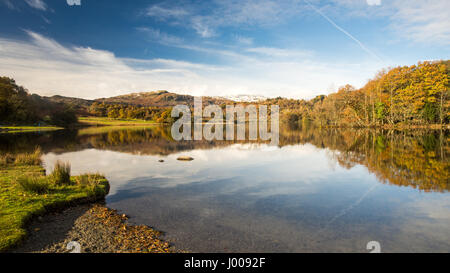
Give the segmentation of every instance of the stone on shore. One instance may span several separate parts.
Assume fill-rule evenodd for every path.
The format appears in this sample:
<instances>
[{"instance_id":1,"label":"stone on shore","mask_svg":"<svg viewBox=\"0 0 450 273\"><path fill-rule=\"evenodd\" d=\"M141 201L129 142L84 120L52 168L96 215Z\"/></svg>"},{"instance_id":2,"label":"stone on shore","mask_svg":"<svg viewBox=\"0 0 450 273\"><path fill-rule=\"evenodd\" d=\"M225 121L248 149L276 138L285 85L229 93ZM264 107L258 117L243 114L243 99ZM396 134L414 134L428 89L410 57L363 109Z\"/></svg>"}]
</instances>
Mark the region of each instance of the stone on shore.
<instances>
[{"instance_id":1,"label":"stone on shore","mask_svg":"<svg viewBox=\"0 0 450 273\"><path fill-rule=\"evenodd\" d=\"M192 161L195 159L189 156L181 156L177 158L177 160L182 161Z\"/></svg>"}]
</instances>

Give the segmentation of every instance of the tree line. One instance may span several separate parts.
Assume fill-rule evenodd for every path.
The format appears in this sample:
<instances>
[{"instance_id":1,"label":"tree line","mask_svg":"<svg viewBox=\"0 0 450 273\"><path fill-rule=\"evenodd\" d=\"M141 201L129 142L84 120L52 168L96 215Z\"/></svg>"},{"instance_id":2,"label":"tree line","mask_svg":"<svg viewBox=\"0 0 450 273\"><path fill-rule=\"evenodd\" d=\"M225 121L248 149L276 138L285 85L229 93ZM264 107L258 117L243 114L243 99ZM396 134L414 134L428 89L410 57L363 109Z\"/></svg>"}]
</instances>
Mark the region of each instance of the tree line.
<instances>
[{"instance_id":1,"label":"tree line","mask_svg":"<svg viewBox=\"0 0 450 273\"><path fill-rule=\"evenodd\" d=\"M174 121L171 115L172 108L154 107L147 107L137 106L125 104L116 104L95 102L88 108L88 113L93 116L101 117L105 117L119 119L138 119L158 122L159 123L171 123Z\"/></svg>"},{"instance_id":2,"label":"tree line","mask_svg":"<svg viewBox=\"0 0 450 273\"><path fill-rule=\"evenodd\" d=\"M350 85L342 86L337 92L326 95L321 95L309 100L288 99L280 97L266 100L258 104L279 105L281 113L281 120L291 124L313 123L322 126L349 127L379 127L445 125L450 124L450 60L420 62L416 65L408 66L401 66L381 71L363 87L358 89ZM17 85L14 80L6 77L0 77L0 125L7 124L34 124L38 123L49 124L67 127L78 121L75 114L124 119L135 119L150 120L161 123L171 123L175 120L171 116L171 107L147 107L124 103L93 102L88 105L71 105L50 101L37 95L30 95L26 89ZM221 108L225 110L225 104L221 103Z\"/></svg>"},{"instance_id":3,"label":"tree line","mask_svg":"<svg viewBox=\"0 0 450 273\"><path fill-rule=\"evenodd\" d=\"M271 104L278 104L283 111L282 116L284 120L291 123L312 122L324 126L346 126L359 127L427 125L434 124L449 124L450 118L449 84L450 80L450 61L429 61L410 66L401 66L394 68L382 70L362 88L357 89L350 85L343 86L335 93L318 96L311 100L292 100L280 98L269 99L264 103Z\"/></svg>"},{"instance_id":4,"label":"tree line","mask_svg":"<svg viewBox=\"0 0 450 273\"><path fill-rule=\"evenodd\" d=\"M71 107L64 104L53 103L35 94L31 95L25 88L17 85L14 79L6 77L0 77L0 125L54 125L64 127L68 127L78 122L75 111Z\"/></svg>"}]
</instances>

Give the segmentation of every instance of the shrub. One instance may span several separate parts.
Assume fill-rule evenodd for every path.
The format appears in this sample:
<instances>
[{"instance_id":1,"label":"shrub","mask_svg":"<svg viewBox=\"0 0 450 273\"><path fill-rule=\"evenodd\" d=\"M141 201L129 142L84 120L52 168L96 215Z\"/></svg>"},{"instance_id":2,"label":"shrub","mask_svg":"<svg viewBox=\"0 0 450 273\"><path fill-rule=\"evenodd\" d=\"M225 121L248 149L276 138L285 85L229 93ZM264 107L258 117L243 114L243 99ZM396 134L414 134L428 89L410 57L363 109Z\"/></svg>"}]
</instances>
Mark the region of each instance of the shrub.
<instances>
[{"instance_id":1,"label":"shrub","mask_svg":"<svg viewBox=\"0 0 450 273\"><path fill-rule=\"evenodd\" d=\"M28 177L29 176L25 177L20 177L17 181L17 182L21 188L25 191L40 194L48 193L49 192L50 184L47 178L45 177L38 177L34 176Z\"/></svg>"},{"instance_id":2,"label":"shrub","mask_svg":"<svg viewBox=\"0 0 450 273\"><path fill-rule=\"evenodd\" d=\"M7 153L8 154L4 154L0 155L0 166L7 166L9 164L13 163L15 159L14 158L11 154Z\"/></svg>"},{"instance_id":3,"label":"shrub","mask_svg":"<svg viewBox=\"0 0 450 273\"><path fill-rule=\"evenodd\" d=\"M33 153L25 153L16 155L14 163L17 165L39 165L43 162L41 161L42 151L40 147L36 147Z\"/></svg>"},{"instance_id":4,"label":"shrub","mask_svg":"<svg viewBox=\"0 0 450 273\"><path fill-rule=\"evenodd\" d=\"M103 175L96 173L98 174L85 174L75 177L75 180L78 185L85 186L89 186L93 185L94 186L99 184L105 178Z\"/></svg>"},{"instance_id":5,"label":"shrub","mask_svg":"<svg viewBox=\"0 0 450 273\"><path fill-rule=\"evenodd\" d=\"M58 160L55 165L54 168L53 172L50 174L50 178L53 183L57 185L67 185L71 183L70 176L71 171L71 167L69 163L64 163Z\"/></svg>"}]
</instances>

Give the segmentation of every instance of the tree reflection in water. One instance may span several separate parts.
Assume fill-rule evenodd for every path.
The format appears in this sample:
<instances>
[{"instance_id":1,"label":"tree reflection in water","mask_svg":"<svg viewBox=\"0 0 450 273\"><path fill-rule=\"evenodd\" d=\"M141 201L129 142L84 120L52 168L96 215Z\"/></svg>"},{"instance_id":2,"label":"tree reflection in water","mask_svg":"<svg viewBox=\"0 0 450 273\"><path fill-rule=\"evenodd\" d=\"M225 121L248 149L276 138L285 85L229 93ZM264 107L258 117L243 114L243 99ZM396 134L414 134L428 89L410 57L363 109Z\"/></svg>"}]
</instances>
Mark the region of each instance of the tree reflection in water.
<instances>
[{"instance_id":1,"label":"tree reflection in water","mask_svg":"<svg viewBox=\"0 0 450 273\"><path fill-rule=\"evenodd\" d=\"M399 131L393 130L318 128L303 126L291 126L285 125L280 128L280 147L289 145L312 144L319 148L328 150L329 157L343 167L349 169L357 165L363 165L372 173L376 175L380 182L401 186L405 186L428 192L446 192L450 190L450 164L449 160L450 148L450 132L442 130L405 130ZM170 126L153 126L151 127L95 127L72 131L67 130L53 132L10 134L0 134L0 149L1 153L10 152L20 152L33 150L36 145L41 146L44 152L64 153L70 151L77 151L91 148L144 155L167 155L182 151L218 148L241 143L256 143L267 146L268 142L256 141L174 141L170 133Z\"/></svg>"}]
</instances>

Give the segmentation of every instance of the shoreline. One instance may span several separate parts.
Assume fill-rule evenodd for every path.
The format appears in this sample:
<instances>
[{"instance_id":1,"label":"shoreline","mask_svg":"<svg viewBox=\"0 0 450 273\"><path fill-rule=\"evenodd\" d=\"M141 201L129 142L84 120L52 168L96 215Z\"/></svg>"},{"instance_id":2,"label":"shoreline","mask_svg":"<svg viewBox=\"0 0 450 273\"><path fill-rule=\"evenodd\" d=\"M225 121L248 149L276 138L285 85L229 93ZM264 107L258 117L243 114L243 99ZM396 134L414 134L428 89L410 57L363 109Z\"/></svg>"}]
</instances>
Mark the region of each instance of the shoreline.
<instances>
[{"instance_id":1,"label":"shoreline","mask_svg":"<svg viewBox=\"0 0 450 273\"><path fill-rule=\"evenodd\" d=\"M309 126L320 128L329 129L357 129L380 130L395 130L399 131L406 130L450 130L450 124L444 124L416 125L382 125L360 126L353 126L331 125L322 125L311 123L310 122ZM281 123L285 125L297 125L296 123L290 124L288 122L282 121ZM303 123L298 123L299 126Z\"/></svg>"},{"instance_id":2,"label":"shoreline","mask_svg":"<svg viewBox=\"0 0 450 273\"><path fill-rule=\"evenodd\" d=\"M178 252L169 243L159 239L162 233L144 225L132 225L128 224L128 218L125 214L120 214L115 210L106 207L104 201L86 204L82 204L68 208L62 211L50 213L35 219L28 226L28 237L21 245L6 252L11 253L70 253L74 250L68 247L69 244L74 242L79 245L79 252L75 249L76 253L173 253Z\"/></svg>"},{"instance_id":3,"label":"shoreline","mask_svg":"<svg viewBox=\"0 0 450 273\"><path fill-rule=\"evenodd\" d=\"M83 181L82 176L70 176L67 181L63 184L59 181L51 180L55 178L46 175L40 159L41 153L40 149L36 149L36 151L30 154L26 154L12 155L8 154L0 156L0 211L3 211L0 215L0 252L4 252L15 248L25 241L28 235L27 230L28 225L35 219L52 212L64 210L64 209L82 204L96 202L103 199L109 193L109 183L103 176L89 177L87 175Z\"/></svg>"},{"instance_id":4,"label":"shoreline","mask_svg":"<svg viewBox=\"0 0 450 273\"><path fill-rule=\"evenodd\" d=\"M15 133L34 132L42 132L55 131L64 129L65 128L53 126L46 126L42 127L36 126L1 126L0 129L0 133Z\"/></svg>"},{"instance_id":5,"label":"shoreline","mask_svg":"<svg viewBox=\"0 0 450 273\"><path fill-rule=\"evenodd\" d=\"M152 126L162 124L154 121L141 120L135 119L120 119L116 118L98 117L88 116L90 117L78 117L78 124L75 125L78 127L92 127L115 126Z\"/></svg>"},{"instance_id":6,"label":"shoreline","mask_svg":"<svg viewBox=\"0 0 450 273\"><path fill-rule=\"evenodd\" d=\"M70 252L65 242L80 241L82 245L81 252L106 253L168 253L175 252L173 247L158 238L162 233L147 226L129 225L127 215L120 215L114 210L107 208L104 204L105 197L108 195L110 186L108 180L101 174L86 174L78 176L70 176L70 165L56 164L54 170L50 175L46 175L45 170L42 165L40 147L32 153L18 154L1 154L0 159L0 222L0 252L24 253L29 252L60 253ZM65 166L69 169L62 170Z\"/></svg>"}]
</instances>

